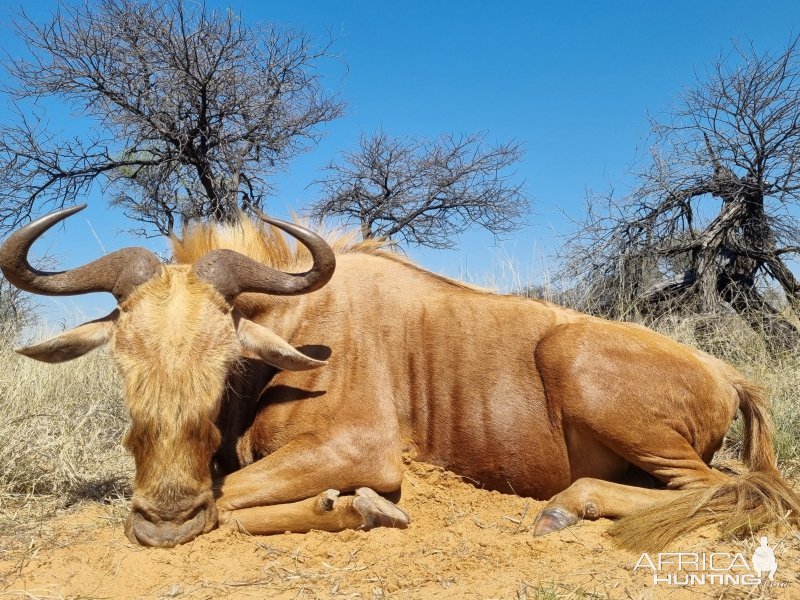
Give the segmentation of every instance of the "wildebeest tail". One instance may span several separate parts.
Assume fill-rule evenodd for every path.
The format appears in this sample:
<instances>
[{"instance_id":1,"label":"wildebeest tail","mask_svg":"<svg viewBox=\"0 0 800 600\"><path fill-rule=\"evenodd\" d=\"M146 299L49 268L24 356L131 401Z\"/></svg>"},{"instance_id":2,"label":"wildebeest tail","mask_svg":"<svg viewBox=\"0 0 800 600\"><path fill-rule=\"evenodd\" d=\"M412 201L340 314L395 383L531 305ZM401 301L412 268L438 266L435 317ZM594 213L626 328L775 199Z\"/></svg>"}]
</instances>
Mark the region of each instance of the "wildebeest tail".
<instances>
[{"instance_id":1,"label":"wildebeest tail","mask_svg":"<svg viewBox=\"0 0 800 600\"><path fill-rule=\"evenodd\" d=\"M766 411L766 402L762 391L760 387L744 379L739 379L732 383L739 396L739 407L742 413L744 422L743 455L742 459L751 471L766 472L777 472L776 459L772 439L771 422Z\"/></svg>"},{"instance_id":2,"label":"wildebeest tail","mask_svg":"<svg viewBox=\"0 0 800 600\"><path fill-rule=\"evenodd\" d=\"M778 471L771 434L771 423L766 410L766 402L760 388L742 378L736 378L732 383L739 395L739 406L744 418L743 460L750 471L738 476L727 477L718 483L701 489L678 491L668 501L647 507L617 521L610 530L611 535L620 546L636 551L657 551L665 549L679 536L707 525L717 525L723 535L746 535L763 528L773 526L800 527L800 497Z\"/></svg>"}]
</instances>

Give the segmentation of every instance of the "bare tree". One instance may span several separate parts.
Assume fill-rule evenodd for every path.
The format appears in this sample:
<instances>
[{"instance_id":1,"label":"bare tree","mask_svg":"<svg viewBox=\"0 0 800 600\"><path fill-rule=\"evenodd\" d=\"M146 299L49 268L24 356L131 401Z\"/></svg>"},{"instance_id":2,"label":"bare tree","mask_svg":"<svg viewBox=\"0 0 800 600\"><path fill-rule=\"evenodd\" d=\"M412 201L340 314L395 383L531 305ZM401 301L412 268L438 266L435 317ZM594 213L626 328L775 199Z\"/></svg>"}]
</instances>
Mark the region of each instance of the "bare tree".
<instances>
[{"instance_id":1,"label":"bare tree","mask_svg":"<svg viewBox=\"0 0 800 600\"><path fill-rule=\"evenodd\" d=\"M9 71L17 83L10 93L17 105L17 122L0 125L0 227L12 228L45 205L58 206L73 202L97 181L113 194L112 201L124 208L128 216L145 224L144 232L167 233L180 222L195 218L228 219L242 207L261 206L269 189L268 177L320 137L319 125L341 115L342 103L323 92L317 68L321 58L327 55L328 48L315 49L306 35L268 25L247 26L234 11L207 11L204 3L181 0L88 0L78 5L63 3L49 21L40 25L22 13L14 25L31 56L10 61ZM93 118L96 126L88 136L66 140L53 133L37 102L46 97L70 103L76 112Z\"/></svg>"},{"instance_id":2,"label":"bare tree","mask_svg":"<svg viewBox=\"0 0 800 600\"><path fill-rule=\"evenodd\" d=\"M595 203L568 246L571 266L593 296L621 299L624 311L657 312L677 306L703 312L731 309L780 346L795 346L800 340L797 328L785 316L786 305L800 317L800 285L792 271L790 259L800 251L800 50L797 39L779 54L760 53L751 45L735 47L732 55L718 60L696 84L685 93L668 121L654 124L655 143L649 167L638 176L638 184L623 198L608 194L602 207Z\"/></svg>"},{"instance_id":3,"label":"bare tree","mask_svg":"<svg viewBox=\"0 0 800 600\"><path fill-rule=\"evenodd\" d=\"M362 135L359 150L343 154L342 160L329 164L327 176L318 182L322 187L321 198L308 209L311 218L337 217L359 224L363 238L380 237L433 248L451 248L456 236L472 226L479 225L497 235L520 228L530 204L510 169L522 156L522 148L514 142L486 147L482 135L446 136L433 141L405 138L393 138L381 132L371 136Z\"/></svg>"}]
</instances>

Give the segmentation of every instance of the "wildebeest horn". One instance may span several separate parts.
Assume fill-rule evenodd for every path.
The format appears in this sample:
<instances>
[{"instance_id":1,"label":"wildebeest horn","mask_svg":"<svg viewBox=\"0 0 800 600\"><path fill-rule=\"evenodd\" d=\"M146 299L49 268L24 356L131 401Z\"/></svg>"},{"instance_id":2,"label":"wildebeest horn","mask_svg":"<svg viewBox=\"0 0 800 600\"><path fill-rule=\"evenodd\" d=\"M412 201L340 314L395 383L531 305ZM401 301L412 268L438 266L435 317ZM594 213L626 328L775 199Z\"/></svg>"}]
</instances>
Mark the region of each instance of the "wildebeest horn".
<instances>
[{"instance_id":1,"label":"wildebeest horn","mask_svg":"<svg viewBox=\"0 0 800 600\"><path fill-rule=\"evenodd\" d=\"M80 267L62 272L45 272L34 269L29 263L27 257L30 247L43 233L61 221L85 208L87 204L83 204L53 212L36 220L12 233L0 247L0 269L11 284L23 290L41 295L71 295L103 291L113 293L119 302L129 295L137 286L151 278L160 266L160 260L150 251L141 247L131 247L119 250Z\"/></svg>"},{"instance_id":2,"label":"wildebeest horn","mask_svg":"<svg viewBox=\"0 0 800 600\"><path fill-rule=\"evenodd\" d=\"M253 292L277 295L297 295L311 292L324 286L331 278L335 269L335 256L331 247L320 237L302 226L271 218L260 213L262 220L281 229L296 238L310 251L314 264L308 272L293 274L276 270L232 250L220 249L209 252L196 263L194 269L198 275L215 286L227 299L231 299L242 293Z\"/></svg>"}]
</instances>

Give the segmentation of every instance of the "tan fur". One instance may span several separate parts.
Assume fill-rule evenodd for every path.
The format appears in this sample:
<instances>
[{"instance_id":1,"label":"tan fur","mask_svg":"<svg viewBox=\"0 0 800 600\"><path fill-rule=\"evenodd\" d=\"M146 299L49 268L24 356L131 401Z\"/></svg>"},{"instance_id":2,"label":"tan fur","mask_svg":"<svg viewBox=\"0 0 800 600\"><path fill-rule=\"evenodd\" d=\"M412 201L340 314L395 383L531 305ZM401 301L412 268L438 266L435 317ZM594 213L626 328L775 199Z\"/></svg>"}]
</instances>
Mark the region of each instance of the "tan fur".
<instances>
[{"instance_id":1,"label":"tan fur","mask_svg":"<svg viewBox=\"0 0 800 600\"><path fill-rule=\"evenodd\" d=\"M372 465L396 466L382 473L374 468L362 473L351 464L342 466L337 487L346 489L365 484L388 491L398 484L399 448L411 445L418 458L442 464L487 486L545 498L581 480L582 490L592 490L591 477L618 479L630 462L662 479L670 489L685 490L655 511L643 511L614 530L621 543L631 546L634 541L655 548L683 532L712 520L714 510L727 510L727 527L740 527L743 511L751 511L751 525L775 522L776 516L800 504L776 472L767 419L759 390L727 365L638 326L605 322L547 304L494 295L429 273L384 250L376 243L356 244L347 236L331 240L340 257L337 274L324 290L299 299L243 298L236 304L253 320L268 324L296 345L320 343L332 349L329 368L308 374L284 372L276 374L265 394L277 401L243 429L239 443L240 466L252 465L227 478L220 506L240 508L284 500L288 491L249 484L271 472L268 457L307 435L325 433L314 445L332 448L330 471L337 472L335 455L342 453L338 439L357 445ZM289 246L277 232L244 221L231 228L197 227L185 233L183 242L174 241L176 260L190 262L216 247L231 248L285 271L307 268L306 254ZM744 479L719 482L705 465L720 444L738 403L745 416L747 438L744 455L755 472ZM281 401L286 386L292 389L324 389L326 394L290 408ZM607 515L627 514L613 493L597 503ZM361 441L345 432L357 428ZM372 439L367 433L373 427L381 428ZM679 438L686 448L672 447Z\"/></svg>"},{"instance_id":2,"label":"tan fur","mask_svg":"<svg viewBox=\"0 0 800 600\"><path fill-rule=\"evenodd\" d=\"M216 249L227 249L236 251L279 270L288 271L295 271L308 268L311 262L309 252L301 245L292 245L281 231L273 226L257 224L242 216L237 222L211 226L200 223L194 223L184 228L181 239L175 236L170 238L174 261L179 264L192 264L209 252ZM398 256L385 251L387 242L379 239L357 240L355 231L326 234L326 240L336 254L361 253L391 256L398 261Z\"/></svg>"},{"instance_id":3,"label":"tan fur","mask_svg":"<svg viewBox=\"0 0 800 600\"><path fill-rule=\"evenodd\" d=\"M736 379L733 383L740 400L740 409L744 416L744 440L743 459L751 470L765 472L773 472L777 470L775 453L772 443L771 425L766 408L766 400L760 387L744 379Z\"/></svg>"},{"instance_id":4,"label":"tan fur","mask_svg":"<svg viewBox=\"0 0 800 600\"><path fill-rule=\"evenodd\" d=\"M670 549L681 535L709 525L716 525L724 537L748 535L768 526L790 529L797 526L800 503L795 492L787 482L771 473L754 471L704 488L683 492L680 496L665 502L658 502L624 517L615 523L609 531L617 545L636 552Z\"/></svg>"},{"instance_id":5,"label":"tan fur","mask_svg":"<svg viewBox=\"0 0 800 600\"><path fill-rule=\"evenodd\" d=\"M242 215L236 223L209 225L195 222L184 228L181 239L174 235L170 238L174 261L179 264L192 264L214 249L226 249L233 250L279 270L294 272L310 268L311 260L308 251L301 245L292 245L278 228L269 225L257 224ZM486 291L478 287L442 277L419 268L401 255L389 250L390 241L382 239L357 240L357 231L336 231L327 233L320 232L337 255L364 254L381 257L419 271L429 277L442 280L453 286L478 291Z\"/></svg>"}]
</instances>

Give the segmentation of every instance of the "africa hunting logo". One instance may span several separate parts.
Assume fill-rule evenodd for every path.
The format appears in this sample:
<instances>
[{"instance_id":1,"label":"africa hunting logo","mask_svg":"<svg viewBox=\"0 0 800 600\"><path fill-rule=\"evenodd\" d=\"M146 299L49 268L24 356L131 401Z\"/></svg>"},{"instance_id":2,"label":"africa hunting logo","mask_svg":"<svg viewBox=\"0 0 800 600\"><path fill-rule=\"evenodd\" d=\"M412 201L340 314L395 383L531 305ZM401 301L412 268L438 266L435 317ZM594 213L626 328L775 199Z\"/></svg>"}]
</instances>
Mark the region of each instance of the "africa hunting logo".
<instances>
[{"instance_id":1,"label":"africa hunting logo","mask_svg":"<svg viewBox=\"0 0 800 600\"><path fill-rule=\"evenodd\" d=\"M633 568L634 572L651 569L654 585L683 586L716 585L730 585L753 586L774 582L778 567L775 552L780 543L771 548L767 537L760 537L760 543L748 561L743 553L717 552L668 552L652 555L646 552L641 555Z\"/></svg>"}]
</instances>

